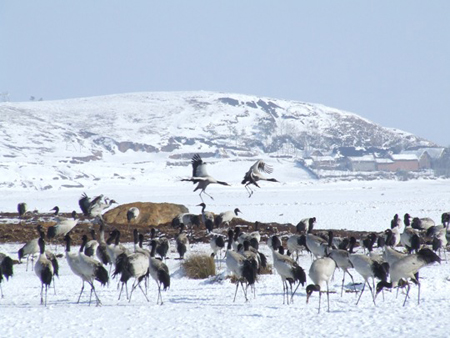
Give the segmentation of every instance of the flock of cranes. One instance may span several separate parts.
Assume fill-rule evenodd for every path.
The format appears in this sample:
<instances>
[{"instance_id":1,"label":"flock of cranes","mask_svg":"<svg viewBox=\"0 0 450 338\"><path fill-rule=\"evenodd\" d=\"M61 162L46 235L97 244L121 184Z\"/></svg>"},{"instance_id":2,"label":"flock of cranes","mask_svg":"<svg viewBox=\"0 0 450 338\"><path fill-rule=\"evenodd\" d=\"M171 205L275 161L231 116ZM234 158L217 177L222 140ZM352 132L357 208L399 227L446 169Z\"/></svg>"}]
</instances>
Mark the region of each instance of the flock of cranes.
<instances>
[{"instance_id":1,"label":"flock of cranes","mask_svg":"<svg viewBox=\"0 0 450 338\"><path fill-rule=\"evenodd\" d=\"M330 282L338 269L343 273L340 296L344 297L345 274L349 275L352 281L349 291L357 291L353 273L359 274L364 281L356 305L360 301L367 285L371 293L371 301L376 305L376 296L386 288L407 288L404 304L408 301L411 283L418 285L418 303L420 303L420 289L419 270L425 266L441 262L440 251L446 258L447 232L450 221L450 213L443 213L441 223L437 225L429 218L413 218L407 213L402 220L395 214L390 227L378 233L371 233L359 241L355 238L336 238L331 230L325 236L315 233L316 217L310 217L300 221L296 228L297 233L280 235L274 234L266 239L267 248L271 253L272 265L282 280L283 305L293 303L299 287L305 287L307 304L315 291L319 293L319 313L321 308L321 294L326 292L328 307L330 311ZM31 259L33 268L41 283L41 303L46 305L48 290L58 272L58 261L46 245L45 239L52 240L63 237L66 245L65 257L70 270L81 279L82 285L77 302L81 299L86 281L90 287L89 305L94 294L96 305L102 304L95 288L95 281L104 286L110 284L112 279L117 278L120 299L124 288L129 302L135 289L139 288L148 302L147 291L150 276L155 281L158 289L157 304L163 304L161 291L167 290L171 285L170 272L165 262L169 254L170 239L165 236L157 235L157 231L152 227L148 240L150 250L144 248L144 234L133 231L134 246L133 250L120 243L120 230L114 229L105 241L105 222L102 215L105 210L116 202L101 195L92 200L84 193L78 203L84 215L95 219L95 224L99 224L100 238L96 238L94 230L91 234L92 240L88 241L87 234L83 236L81 246L77 252L71 252L71 230L80 222L75 211L70 218L59 217L59 208L53 208L56 225L49 227L46 235L42 226L37 226L38 237L25 244L18 252L19 263L24 258ZM177 259L183 260L190 247L188 229L204 225L204 236L210 238L211 254L219 263L224 260L228 271L236 277L235 301L240 286L245 300L249 302L248 287L252 290L255 297L258 277L269 264L269 260L261 250L263 243L256 221L254 232L244 232L241 227L230 228L230 222L242 211L238 208L221 213L216 216L207 211L201 194L212 197L204 191L209 184L229 185L208 175L203 161L198 154L192 158L193 173L192 178L182 180L198 184L194 191L200 190L201 216L185 213L174 218L172 225L179 228L179 233L172 239L178 255ZM274 169L259 159L249 170L242 181L251 197L253 193L250 184L259 187L258 182L262 180L278 182L275 178L266 178L263 173L271 174ZM13 276L13 266L11 257L0 253L0 283ZM312 260L308 270L299 265L299 256L307 251ZM133 221L139 217L139 209L134 207L127 211L128 230ZM21 202L18 206L19 218L26 214L26 204ZM224 226L227 235L215 230ZM129 294L127 284L130 279L133 283ZM306 286L308 275L311 283ZM222 259L222 249L226 254ZM398 252L400 245L404 250Z\"/></svg>"}]
</instances>

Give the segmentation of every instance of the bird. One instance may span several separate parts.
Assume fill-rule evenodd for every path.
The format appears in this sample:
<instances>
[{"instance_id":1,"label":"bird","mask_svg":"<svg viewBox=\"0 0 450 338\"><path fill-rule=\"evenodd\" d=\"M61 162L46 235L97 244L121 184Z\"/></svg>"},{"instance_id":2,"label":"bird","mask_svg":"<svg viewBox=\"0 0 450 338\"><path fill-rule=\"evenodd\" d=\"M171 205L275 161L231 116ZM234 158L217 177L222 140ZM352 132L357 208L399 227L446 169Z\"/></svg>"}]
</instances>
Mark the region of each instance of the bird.
<instances>
[{"instance_id":1,"label":"bird","mask_svg":"<svg viewBox=\"0 0 450 338\"><path fill-rule=\"evenodd\" d=\"M267 241L267 244L270 249L277 251L278 249L282 244L280 238L277 236L279 235L273 235L269 237Z\"/></svg>"},{"instance_id":2,"label":"bird","mask_svg":"<svg viewBox=\"0 0 450 338\"><path fill-rule=\"evenodd\" d=\"M170 277L169 270L166 264L159 260L153 257L156 249L156 245L155 240L151 240L151 252L154 253L150 255L149 264L149 270L150 276L154 279L157 284L158 288L158 293L157 304L163 305L163 302L161 292L161 286L163 287L163 291L167 290L170 286Z\"/></svg>"},{"instance_id":3,"label":"bird","mask_svg":"<svg viewBox=\"0 0 450 338\"><path fill-rule=\"evenodd\" d=\"M58 206L53 207L55 208L50 209L50 211L54 211L53 216L58 216L60 209Z\"/></svg>"},{"instance_id":4,"label":"bird","mask_svg":"<svg viewBox=\"0 0 450 338\"><path fill-rule=\"evenodd\" d=\"M329 240L327 241L321 237L312 234L313 227L315 222L309 222L308 230L306 236L305 242L308 249L316 258L324 257L327 255L330 245L331 247L332 236L329 236Z\"/></svg>"},{"instance_id":5,"label":"bird","mask_svg":"<svg viewBox=\"0 0 450 338\"><path fill-rule=\"evenodd\" d=\"M257 160L250 168L246 173L243 180L242 180L241 184L244 184L246 189L249 194L249 199L254 192L249 185L253 185L260 188L257 182L259 181L280 182L274 178L268 178L263 175L263 173L271 174L273 171L273 167L267 164L262 160Z\"/></svg>"},{"instance_id":6,"label":"bird","mask_svg":"<svg viewBox=\"0 0 450 338\"><path fill-rule=\"evenodd\" d=\"M239 208L235 208L234 210L231 210L220 213L215 219L214 221L215 225L219 227L223 224L227 226L229 226L229 224L237 215L238 217L238 213L242 213Z\"/></svg>"},{"instance_id":7,"label":"bird","mask_svg":"<svg viewBox=\"0 0 450 338\"><path fill-rule=\"evenodd\" d=\"M169 250L169 242L166 236L164 235L163 235L158 238L156 238L156 232L155 228L152 227L150 231L150 240L155 240L156 244L156 247L155 252L159 255L161 259L167 258L167 254Z\"/></svg>"},{"instance_id":8,"label":"bird","mask_svg":"<svg viewBox=\"0 0 450 338\"><path fill-rule=\"evenodd\" d=\"M206 206L203 202L196 206L201 206L202 208L202 219L203 223L205 226L208 233L212 232L214 225L214 215L212 212L206 211L205 210Z\"/></svg>"},{"instance_id":9,"label":"bird","mask_svg":"<svg viewBox=\"0 0 450 338\"><path fill-rule=\"evenodd\" d=\"M193 171L192 177L187 179L183 179L180 181L190 181L197 184L196 189L195 187L194 192L200 189L201 190L199 195L203 203L202 193L208 196L213 200L215 199L205 191L209 184L219 184L227 186L231 186L226 182L217 180L208 174L206 168L206 163L202 159L199 154L195 154L192 158L191 163L192 163Z\"/></svg>"},{"instance_id":10,"label":"bird","mask_svg":"<svg viewBox=\"0 0 450 338\"><path fill-rule=\"evenodd\" d=\"M341 298L343 294L343 289L345 280L345 276L347 273L350 277L354 287L355 283L352 275L349 271L350 268L353 268L353 265L350 260L350 255L349 251L340 249L333 249L328 253L328 257L329 257L335 261L336 265L339 269L343 270L343 276L341 288ZM355 244L355 242L350 243L352 249Z\"/></svg>"},{"instance_id":11,"label":"bird","mask_svg":"<svg viewBox=\"0 0 450 338\"><path fill-rule=\"evenodd\" d=\"M178 235L176 238L176 248L178 253L180 257L179 258L180 260L183 259L189 245L189 241L185 232L184 231L184 226L183 224L180 228L180 230Z\"/></svg>"},{"instance_id":12,"label":"bird","mask_svg":"<svg viewBox=\"0 0 450 338\"><path fill-rule=\"evenodd\" d=\"M19 216L19 218L21 218L26 214L28 207L27 209L27 204L24 202L20 202L22 203L18 203L17 208Z\"/></svg>"},{"instance_id":13,"label":"bird","mask_svg":"<svg viewBox=\"0 0 450 338\"><path fill-rule=\"evenodd\" d=\"M79 268L82 275L83 283L82 289L80 295L83 291L85 280L91 287L91 296L93 292L96 298L96 302L97 306L101 305L101 302L96 292L94 284L94 280L99 281L103 287L109 282L109 276L107 271L104 267L103 264L96 260L91 257L87 256L83 253L83 249L87 242L87 236L83 234L82 239L82 244L78 253L79 257ZM70 244L70 236L68 241ZM89 305L91 302L91 297L90 298Z\"/></svg>"},{"instance_id":14,"label":"bird","mask_svg":"<svg viewBox=\"0 0 450 338\"><path fill-rule=\"evenodd\" d=\"M109 208L112 204L117 203L114 199L104 198L104 195L102 194L96 197L92 201L84 192L79 200L79 205L85 217L98 217L102 218L102 214L105 209Z\"/></svg>"},{"instance_id":15,"label":"bird","mask_svg":"<svg viewBox=\"0 0 450 338\"><path fill-rule=\"evenodd\" d=\"M139 216L140 212L140 210L136 207L132 207L127 210L127 215L128 231L129 229L130 223L134 220L136 221Z\"/></svg>"},{"instance_id":16,"label":"bird","mask_svg":"<svg viewBox=\"0 0 450 338\"><path fill-rule=\"evenodd\" d=\"M383 288L389 288L398 287L406 285L408 287L403 305L404 307L410 290L410 286L408 280L409 279L414 283L418 285L418 304L420 304L420 283L418 273L421 268L436 262L440 263L441 259L429 248L422 248L415 254L411 254L404 257L393 263L390 267L390 282L384 281L380 281L377 285L376 291L377 295Z\"/></svg>"},{"instance_id":17,"label":"bird","mask_svg":"<svg viewBox=\"0 0 450 338\"><path fill-rule=\"evenodd\" d=\"M130 252L125 246L120 243L120 236L121 234L119 230L114 230L112 233L112 237L114 242L106 246L106 249L111 262L116 268L117 262L117 257L123 253L130 254Z\"/></svg>"},{"instance_id":18,"label":"bird","mask_svg":"<svg viewBox=\"0 0 450 338\"><path fill-rule=\"evenodd\" d=\"M107 251L107 244L105 241L104 233L104 229L105 225L103 219L97 216L96 220L98 221L100 229L99 244L97 248L96 253L97 258L102 264L106 265L111 264L111 261Z\"/></svg>"},{"instance_id":19,"label":"bird","mask_svg":"<svg viewBox=\"0 0 450 338\"><path fill-rule=\"evenodd\" d=\"M373 289L369 283L369 279L372 278L373 284L376 277L382 281L386 281L388 272L385 265L383 265L372 259L368 256L361 254L351 254L349 257L350 261L357 272L362 276L364 280L364 284L359 297L357 301L356 306L358 304L364 291L366 284L367 284L371 292L373 301L375 305L375 297Z\"/></svg>"},{"instance_id":20,"label":"bird","mask_svg":"<svg viewBox=\"0 0 450 338\"><path fill-rule=\"evenodd\" d=\"M247 292L248 286L253 286L256 281L257 269L257 263L255 260L246 258L241 254L231 250L227 250L226 257L226 262L227 268L237 279L236 284L236 288L234 297L233 302L235 302L238 289L240 284L241 285L244 295L246 301L248 301ZM244 289L244 282L247 285Z\"/></svg>"},{"instance_id":21,"label":"bird","mask_svg":"<svg viewBox=\"0 0 450 338\"><path fill-rule=\"evenodd\" d=\"M290 301L293 302L293 298L300 284L303 286L306 282L306 276L305 272L301 266L291 258L277 251L272 249L273 261L273 266L277 271L281 278L283 286L283 304L285 304L285 296L287 305ZM295 290L292 289L292 285L298 283L298 284ZM291 290L290 300L288 292L289 290L289 285ZM290 282L288 287L287 282ZM279 248L283 248L281 245Z\"/></svg>"},{"instance_id":22,"label":"bird","mask_svg":"<svg viewBox=\"0 0 450 338\"><path fill-rule=\"evenodd\" d=\"M45 241L41 236L38 240L38 244L40 249L40 253L39 257L36 262L34 269L36 274L40 280L41 284L41 305L47 305L47 293L48 287L51 283L53 278L53 272L54 274L53 266L50 260L47 259L45 252ZM45 297L44 294L44 288L45 290Z\"/></svg>"},{"instance_id":23,"label":"bird","mask_svg":"<svg viewBox=\"0 0 450 338\"><path fill-rule=\"evenodd\" d=\"M289 237L287 241L287 248L290 253L296 253L296 261L298 261L299 253L301 251L306 247L306 236L304 235L300 235L294 234ZM273 249L277 250L279 248L277 247ZM281 245L281 242L278 244Z\"/></svg>"},{"instance_id":24,"label":"bird","mask_svg":"<svg viewBox=\"0 0 450 338\"><path fill-rule=\"evenodd\" d=\"M221 250L225 247L225 243L223 235L211 233L211 237L209 242L210 244L210 246L213 251L214 252L210 255L213 257L217 257L217 253L219 253L219 257L218 258L220 263L221 255Z\"/></svg>"},{"instance_id":25,"label":"bird","mask_svg":"<svg viewBox=\"0 0 450 338\"><path fill-rule=\"evenodd\" d=\"M99 246L99 243L96 238L95 231L94 229L91 229L90 232L92 239L93 240L88 241L85 246L84 249L84 254L87 256L91 257L95 255Z\"/></svg>"},{"instance_id":26,"label":"bird","mask_svg":"<svg viewBox=\"0 0 450 338\"><path fill-rule=\"evenodd\" d=\"M128 280L133 277L134 280L130 294L128 298L129 302L131 301L132 294L136 287L139 287L144 295L147 301L149 301L146 294L142 288L140 283L148 276L149 272L150 253L144 249L140 249L135 251L134 253L123 253L118 256L116 262L116 267L113 276L121 274L120 281L122 285L119 295L119 301L123 287L123 286L127 284Z\"/></svg>"},{"instance_id":27,"label":"bird","mask_svg":"<svg viewBox=\"0 0 450 338\"><path fill-rule=\"evenodd\" d=\"M306 289L307 296L306 300L307 304L311 295L315 291L319 291L319 307L318 311L320 314L321 300L321 290L324 284L326 284L327 299L328 305L328 312L330 311L329 296L329 282L336 268L336 263L333 258L327 257L322 257L314 260L310 267L309 272L309 276L312 280L313 284L308 285Z\"/></svg>"},{"instance_id":28,"label":"bird","mask_svg":"<svg viewBox=\"0 0 450 338\"><path fill-rule=\"evenodd\" d=\"M4 297L2 288L1 287L1 283L4 277L8 280L10 279L9 278L13 276L14 272L13 271L13 263L14 265L12 258L5 254L0 252L0 286L1 298L3 298Z\"/></svg>"},{"instance_id":29,"label":"bird","mask_svg":"<svg viewBox=\"0 0 450 338\"><path fill-rule=\"evenodd\" d=\"M411 217L407 212L404 216L404 220L405 226L403 231L400 235L400 242L408 251L410 253L415 250L417 253L417 251L420 247L420 239L418 235L418 231L417 230L412 228L410 224L410 219Z\"/></svg>"},{"instance_id":30,"label":"bird","mask_svg":"<svg viewBox=\"0 0 450 338\"><path fill-rule=\"evenodd\" d=\"M432 247L433 251L437 252L439 249L439 253L443 248L445 260L447 260L446 253L447 250L446 247L448 243L447 236L447 232L446 228L442 227L442 228L436 230L433 236L432 241Z\"/></svg>"},{"instance_id":31,"label":"bird","mask_svg":"<svg viewBox=\"0 0 450 338\"><path fill-rule=\"evenodd\" d=\"M68 233L78 224L79 220L76 213L72 214L72 218L57 217L56 219L57 223L54 225L49 227L47 231L47 238L51 240L52 239L62 236L63 237Z\"/></svg>"},{"instance_id":32,"label":"bird","mask_svg":"<svg viewBox=\"0 0 450 338\"><path fill-rule=\"evenodd\" d=\"M200 219L198 215L187 213L182 213L173 218L171 225L175 228L179 227L182 223L183 224L187 227L191 227L195 226L200 227Z\"/></svg>"},{"instance_id":33,"label":"bird","mask_svg":"<svg viewBox=\"0 0 450 338\"><path fill-rule=\"evenodd\" d=\"M40 252L40 248L38 242L39 238L44 238L45 234L42 229L42 225L38 224L37 228L39 235L39 237L33 239L27 242L23 247L19 249L18 254L19 263L21 263L21 259L25 257L26 255L27 259L26 271L28 271L28 264L30 257L32 261L32 270L34 267L34 256Z\"/></svg>"},{"instance_id":34,"label":"bird","mask_svg":"<svg viewBox=\"0 0 450 338\"><path fill-rule=\"evenodd\" d=\"M412 221L411 226L413 229L422 230L426 230L431 227L434 226L435 226L435 221L428 217L418 218L420 217L414 217Z\"/></svg>"}]
</instances>

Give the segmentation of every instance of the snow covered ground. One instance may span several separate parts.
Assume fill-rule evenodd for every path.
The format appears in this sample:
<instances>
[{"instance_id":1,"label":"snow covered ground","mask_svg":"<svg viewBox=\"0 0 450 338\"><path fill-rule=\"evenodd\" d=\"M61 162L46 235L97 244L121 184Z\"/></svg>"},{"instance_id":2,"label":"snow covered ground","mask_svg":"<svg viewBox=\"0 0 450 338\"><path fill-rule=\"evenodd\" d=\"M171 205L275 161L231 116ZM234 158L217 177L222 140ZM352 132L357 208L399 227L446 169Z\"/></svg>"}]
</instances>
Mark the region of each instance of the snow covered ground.
<instances>
[{"instance_id":1,"label":"snow covered ground","mask_svg":"<svg viewBox=\"0 0 450 338\"><path fill-rule=\"evenodd\" d=\"M89 335L96 336L221 337L257 335L315 337L358 337L363 336L397 337L448 336L446 314L450 312L450 264L444 262L421 269L421 304L417 305L417 287L413 286L406 306L402 307L404 296L401 291L397 299L396 292L385 292L384 297L379 296L375 307L368 292L364 293L357 307L355 293L347 293L340 297L341 271L336 272L331 289L338 292L330 295L330 312L326 312L326 296L322 297L322 311L318 314L318 294L314 293L307 305L305 288L300 286L293 305L283 305L281 278L276 274L261 276L256 285L256 296L245 303L241 290L233 304L235 286L227 279L190 280L184 277L173 245L167 262L171 276L171 289L163 293L164 305L156 305L157 287L152 280L149 287L149 303L137 289L130 304L124 297L118 302L117 282L113 280L107 288L97 287L103 307L88 306L88 291L83 295L81 303L76 304L81 285L80 279L72 274L64 258L60 259L60 277L56 281L56 295L52 288L48 295L48 307L40 306L40 283L33 271L25 271L25 264L15 265L14 276L10 281L2 283L4 298L0 300L0 324L2 337L67 337ZM242 186L207 188L216 200L205 199L209 210L216 212L232 209L237 205L243 212L242 217L250 221L298 222L300 218L314 216L318 218L317 228L327 228L381 231L389 226L389 221L395 213L402 215L407 212L414 216L430 217L439 223L441 213L450 210L448 199L450 187L446 180L398 182L386 181L326 183L305 180L294 183L277 185L266 183L250 199ZM123 203L134 201L167 201L186 204L193 211L200 212L200 208L195 205L201 202L190 183L184 182L170 182L166 184L134 186L101 187L88 192L91 196L100 192ZM14 211L17 201L26 199L31 208L47 210L58 204L66 211L76 209L76 203L81 191L68 189L59 191L12 191L0 197L3 211ZM0 250L15 258L22 243L0 244ZM193 245L188 253L210 252L209 245ZM308 272L312 259L306 254L300 258L300 265ZM269 248L262 242L261 249L273 263ZM355 280L362 283L362 278L354 271ZM218 274L224 274L224 261ZM221 177L221 173L214 172L214 176Z\"/></svg>"}]
</instances>

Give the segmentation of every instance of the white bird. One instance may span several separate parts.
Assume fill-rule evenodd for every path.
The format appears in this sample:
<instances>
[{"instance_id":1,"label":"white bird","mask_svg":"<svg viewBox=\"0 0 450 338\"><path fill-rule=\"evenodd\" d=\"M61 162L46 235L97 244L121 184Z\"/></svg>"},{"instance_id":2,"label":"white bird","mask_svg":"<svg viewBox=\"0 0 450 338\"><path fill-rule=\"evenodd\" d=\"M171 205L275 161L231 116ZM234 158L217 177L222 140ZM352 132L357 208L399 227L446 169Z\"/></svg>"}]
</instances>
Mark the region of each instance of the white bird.
<instances>
[{"instance_id":1,"label":"white bird","mask_svg":"<svg viewBox=\"0 0 450 338\"><path fill-rule=\"evenodd\" d=\"M273 264L281 278L283 286L283 305L285 302L285 295L286 297L286 303L289 304L289 295L288 293L290 285L291 292L290 299L292 303L294 295L298 288L301 283L302 287L306 281L306 275L302 267L299 266L294 260L287 256L280 253L275 250L272 250L273 258ZM298 283L298 284L295 290L292 289L292 285ZM287 282L290 282L288 287Z\"/></svg>"},{"instance_id":2,"label":"white bird","mask_svg":"<svg viewBox=\"0 0 450 338\"><path fill-rule=\"evenodd\" d=\"M235 208L234 210L230 210L225 212L220 213L215 219L215 225L219 227L223 224L226 226L229 226L229 224L234 218L238 216L238 213L242 213L239 208Z\"/></svg>"},{"instance_id":3,"label":"white bird","mask_svg":"<svg viewBox=\"0 0 450 338\"><path fill-rule=\"evenodd\" d=\"M226 254L226 263L228 271L235 275L237 279L236 284L236 288L233 302L235 301L239 285L241 285L244 295L246 301L248 301L247 294L247 290L248 286L252 286L256 281L257 267L257 263L255 260L246 258L242 255L234 251L228 250ZM244 289L244 282L247 285Z\"/></svg>"},{"instance_id":4,"label":"white bird","mask_svg":"<svg viewBox=\"0 0 450 338\"><path fill-rule=\"evenodd\" d=\"M435 262L441 262L441 259L431 250L427 248L423 248L417 252L419 253L409 255L393 263L390 269L390 282L382 281L378 282L376 290L377 294L384 288L390 288L404 286L406 283L407 290L403 306L405 305L410 290L410 286L407 279L409 279L418 285L418 304L420 304L420 284L418 272L422 267L429 265Z\"/></svg>"},{"instance_id":5,"label":"white bird","mask_svg":"<svg viewBox=\"0 0 450 338\"><path fill-rule=\"evenodd\" d=\"M54 274L53 266L50 260L47 259L45 252L45 243L43 238L38 238L38 242L40 249L40 254L38 260L36 261L34 270L41 282L41 304L47 305L47 293L48 287L51 283L53 278L53 272ZM44 296L44 287L45 289L45 297Z\"/></svg>"},{"instance_id":6,"label":"white bird","mask_svg":"<svg viewBox=\"0 0 450 338\"><path fill-rule=\"evenodd\" d=\"M193 173L191 178L187 179L183 179L180 181L190 181L197 184L196 189L195 187L194 192L200 189L201 190L199 195L203 203L202 192L208 196L212 199L214 198L211 195L207 194L205 190L209 184L219 184L229 186L231 185L222 181L218 181L207 173L206 168L206 164L201 158L199 154L195 154L191 161L193 169Z\"/></svg>"},{"instance_id":7,"label":"white bird","mask_svg":"<svg viewBox=\"0 0 450 338\"><path fill-rule=\"evenodd\" d=\"M127 215L128 231L129 229L130 224L133 220L136 221L139 216L140 212L140 210L136 207L132 207L127 211Z\"/></svg>"},{"instance_id":8,"label":"white bird","mask_svg":"<svg viewBox=\"0 0 450 338\"><path fill-rule=\"evenodd\" d=\"M404 221L405 225L404 230L400 235L400 241L401 243L409 252L410 253L415 250L417 251L419 249L420 245L420 241L419 236L417 230L413 229L410 225L410 220L411 216L409 214L405 214L404 219Z\"/></svg>"},{"instance_id":9,"label":"white bird","mask_svg":"<svg viewBox=\"0 0 450 338\"><path fill-rule=\"evenodd\" d=\"M151 252L149 260L149 268L150 276L154 279L157 284L158 288L158 293L157 304L163 304L161 292L161 286L163 287L163 291L167 290L170 286L170 277L169 270L166 264L165 264L160 260L153 257L156 249L156 244L153 239L151 242Z\"/></svg>"},{"instance_id":10,"label":"white bird","mask_svg":"<svg viewBox=\"0 0 450 338\"><path fill-rule=\"evenodd\" d=\"M428 217L420 218L418 217L414 217L412 221L411 226L413 229L422 230L426 230L429 228L433 226L435 226L435 221Z\"/></svg>"},{"instance_id":11,"label":"white bird","mask_svg":"<svg viewBox=\"0 0 450 338\"><path fill-rule=\"evenodd\" d=\"M125 246L120 243L120 231L116 230L114 230L112 234L112 235L114 239L114 243L112 243L106 247L108 255L113 265L116 266L116 263L117 257L123 253L130 254L130 252Z\"/></svg>"},{"instance_id":12,"label":"white bird","mask_svg":"<svg viewBox=\"0 0 450 338\"><path fill-rule=\"evenodd\" d=\"M48 239L53 239L61 236L63 237L68 233L78 224L79 220L77 217L76 213L72 213L72 218L57 217L56 219L57 223L53 226L48 227L47 235Z\"/></svg>"},{"instance_id":13,"label":"white bird","mask_svg":"<svg viewBox=\"0 0 450 338\"><path fill-rule=\"evenodd\" d=\"M448 243L447 236L447 231L445 227L441 227L443 228L438 228L435 232L433 236L432 243L432 247L433 251L437 252L439 249L439 254L442 248L444 252L445 261L446 259L447 261L446 252L447 251L446 247Z\"/></svg>"},{"instance_id":14,"label":"white bird","mask_svg":"<svg viewBox=\"0 0 450 338\"><path fill-rule=\"evenodd\" d=\"M385 282L387 278L387 271L385 266L381 264L367 256L362 254L353 254L349 256L350 261L357 272L363 277L364 281L363 288L357 301L356 305L358 304L364 291L366 284L367 284L371 292L373 301L375 305L375 298L374 294L373 289L369 283L369 279L371 278L374 285L374 279L377 278Z\"/></svg>"},{"instance_id":15,"label":"white bird","mask_svg":"<svg viewBox=\"0 0 450 338\"><path fill-rule=\"evenodd\" d=\"M214 215L212 212L206 211L205 210L206 206L205 203L200 203L200 204L196 206L202 206L202 219L203 223L205 226L208 233L212 232L214 225Z\"/></svg>"},{"instance_id":16,"label":"white bird","mask_svg":"<svg viewBox=\"0 0 450 338\"><path fill-rule=\"evenodd\" d=\"M328 312L330 311L329 300L329 282L336 268L336 263L332 258L328 257L323 257L315 260L312 264L309 271L309 276L313 282L313 284L308 285L306 289L307 296L306 300L307 304L311 295L315 291L319 291L319 307L318 311L320 314L321 296L321 289L323 288L323 284L326 284L327 299L328 305Z\"/></svg>"},{"instance_id":17,"label":"white bird","mask_svg":"<svg viewBox=\"0 0 450 338\"><path fill-rule=\"evenodd\" d=\"M271 174L273 171L273 167L267 164L262 160L257 160L250 168L246 173L243 180L242 180L241 184L244 184L246 189L249 194L249 197L251 197L254 191L250 187L251 183L257 187L260 188L257 182L262 180L272 182L280 182L274 178L268 178L263 175L263 173Z\"/></svg>"}]
</instances>

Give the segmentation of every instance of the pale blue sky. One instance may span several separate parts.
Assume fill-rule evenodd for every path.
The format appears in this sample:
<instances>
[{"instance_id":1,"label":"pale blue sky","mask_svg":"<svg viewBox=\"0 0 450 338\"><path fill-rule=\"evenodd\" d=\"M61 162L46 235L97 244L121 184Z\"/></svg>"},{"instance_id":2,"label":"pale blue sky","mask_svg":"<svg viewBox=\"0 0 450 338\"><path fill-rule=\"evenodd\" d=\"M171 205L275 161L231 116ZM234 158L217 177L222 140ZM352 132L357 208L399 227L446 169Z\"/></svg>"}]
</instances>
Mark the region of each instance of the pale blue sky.
<instances>
[{"instance_id":1,"label":"pale blue sky","mask_svg":"<svg viewBox=\"0 0 450 338\"><path fill-rule=\"evenodd\" d=\"M249 94L323 104L355 113L382 125L405 130L445 146L450 146L450 1L379 0L375 1L230 1L94 1L88 0L66 1L32 1L0 0L0 92L9 92L11 101L26 101L32 96L49 100L143 91L167 91L204 90Z\"/></svg>"}]
</instances>

